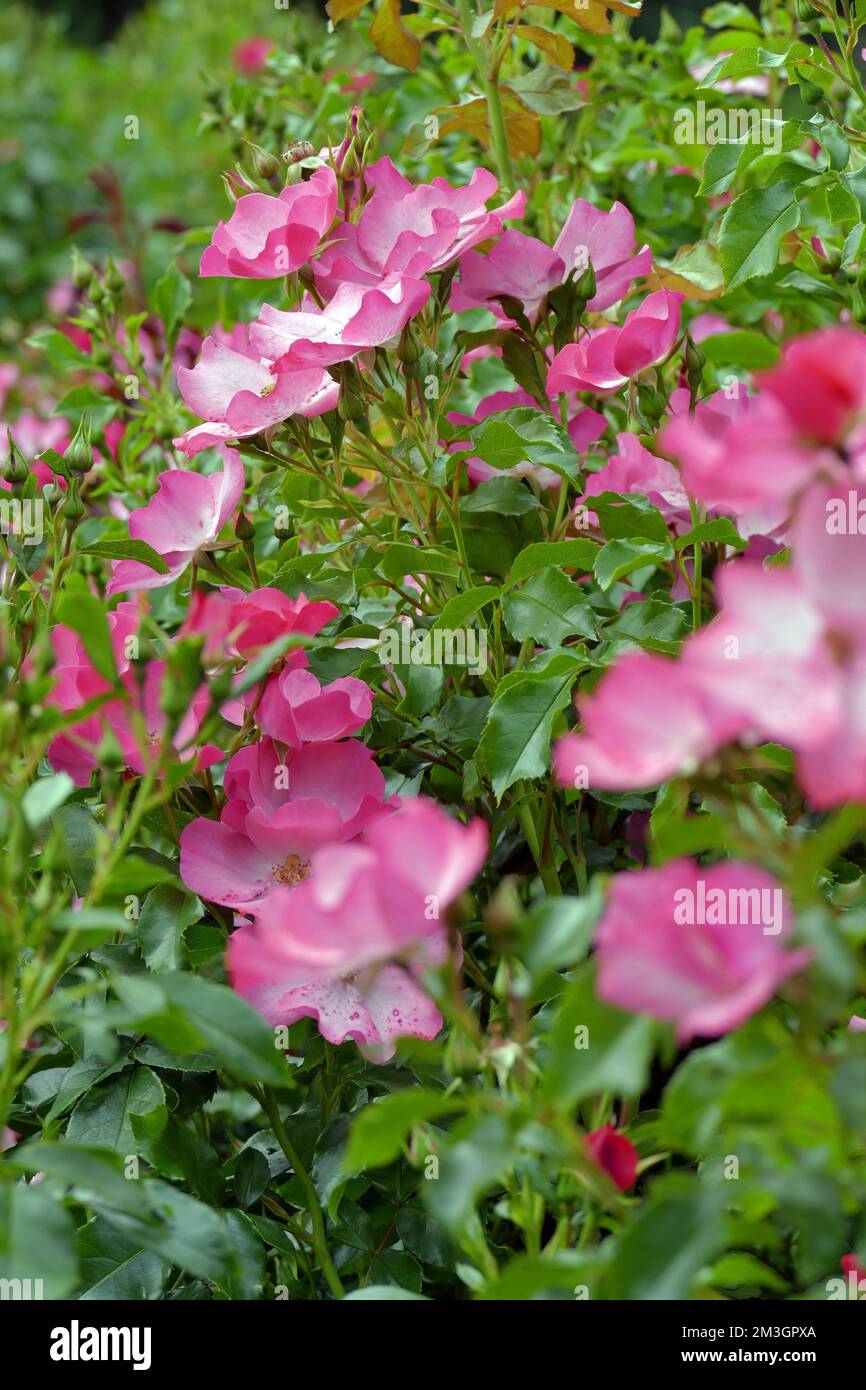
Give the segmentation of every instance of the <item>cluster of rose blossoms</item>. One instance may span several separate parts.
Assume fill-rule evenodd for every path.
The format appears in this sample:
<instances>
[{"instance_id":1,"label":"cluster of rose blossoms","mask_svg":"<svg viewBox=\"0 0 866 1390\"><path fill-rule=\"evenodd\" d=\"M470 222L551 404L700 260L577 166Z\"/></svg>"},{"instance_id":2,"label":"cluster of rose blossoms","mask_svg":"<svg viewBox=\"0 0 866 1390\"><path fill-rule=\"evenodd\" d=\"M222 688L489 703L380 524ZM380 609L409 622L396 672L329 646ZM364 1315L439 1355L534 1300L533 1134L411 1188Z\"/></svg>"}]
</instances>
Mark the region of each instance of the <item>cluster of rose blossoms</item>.
<instances>
[{"instance_id":1,"label":"cluster of rose blossoms","mask_svg":"<svg viewBox=\"0 0 866 1390\"><path fill-rule=\"evenodd\" d=\"M673 393L656 455L629 433L617 436L618 451L588 482L574 524L584 526L588 500L604 491L637 492L655 502L676 534L691 529L693 503L734 520L749 549L719 573L720 615L686 642L677 662L646 652L625 655L580 708L584 731L559 742L554 763L559 782L616 790L645 788L694 769L729 741L779 740L796 749L800 782L816 808L866 793L866 734L863 546L858 533L837 535L824 525L827 506L854 490L866 465L866 341L856 331L838 328L794 343L756 397L717 395L696 405L683 385ZM489 212L497 181L481 169L460 189L440 180L414 187L384 158L342 188L328 164L276 196L245 191L202 255L201 274L261 278L295 276L309 290L300 308L288 312L265 304L255 322L206 338L198 365L177 369L186 405L203 421L174 442L189 457L210 446L222 453L222 472L167 471L152 502L130 515L130 535L151 545L167 563L165 575L133 561L118 562L108 591L123 593L170 584L216 540L244 491L243 466L231 444L297 416L314 417L337 406L343 363L367 371L374 349L395 343L432 294L431 276L448 272L451 311L486 305L507 328L516 303L535 322L552 290L591 267L590 327L550 357L547 388L580 451L603 436L608 422L582 395L603 399L668 361L680 337L681 295L663 289L651 293L618 324L604 317L653 266L648 247L636 251L633 219L619 203L605 213L577 199L553 248L502 224L524 213L523 194ZM228 950L234 985L276 1024L311 1014L328 1040L352 1037L386 1057L397 1034L434 1035L442 1020L417 980L449 955L441 914L476 874L486 854L486 830L478 821L464 827L422 798L389 802L372 756L354 737L370 713L370 690L352 678L321 687L297 651L264 684L221 707L224 716L258 739L232 753L226 769L219 822L199 818L182 833L181 873L191 889L241 916ZM673 890L697 878L698 865L684 862L617 876L597 938L601 995L620 1005L676 1021L679 1036L717 1035L747 1018L808 955L783 950L791 915L778 935L714 924L673 929ZM184 631L205 633L207 659L237 667L288 630L317 633L337 610L265 589L248 595L226 588L194 596ZM138 705L150 739L159 740L158 668L142 682L122 661L122 639L136 609L128 600L111 615L119 669L129 696L54 743L52 761L87 780L101 718L110 721L133 769L142 762L125 722ZM58 703L69 711L100 692L100 682L73 634L58 629ZM174 735L177 750L204 768L225 754L194 742L208 694L204 688ZM497 393L451 424L467 426L511 405L539 403L517 390ZM773 881L750 866L729 864L705 872L735 886L760 889ZM793 563L765 570L760 560L791 545ZM560 486L556 474L520 465L540 486ZM490 475L482 460L468 459L470 482Z\"/></svg>"}]
</instances>

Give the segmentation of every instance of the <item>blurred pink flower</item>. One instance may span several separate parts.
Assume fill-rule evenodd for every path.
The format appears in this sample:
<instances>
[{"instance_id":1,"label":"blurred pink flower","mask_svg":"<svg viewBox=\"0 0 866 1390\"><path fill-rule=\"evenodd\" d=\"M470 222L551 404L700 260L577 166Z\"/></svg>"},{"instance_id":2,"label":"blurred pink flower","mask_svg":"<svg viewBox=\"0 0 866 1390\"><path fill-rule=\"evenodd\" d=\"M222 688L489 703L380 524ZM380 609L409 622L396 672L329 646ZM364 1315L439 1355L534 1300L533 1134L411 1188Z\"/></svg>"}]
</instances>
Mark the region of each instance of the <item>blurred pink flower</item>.
<instances>
[{"instance_id":1,"label":"blurred pink flower","mask_svg":"<svg viewBox=\"0 0 866 1390\"><path fill-rule=\"evenodd\" d=\"M233 62L237 70L246 75L253 75L264 70L267 58L276 46L274 40L266 36L250 36L235 46L232 53Z\"/></svg>"},{"instance_id":2,"label":"blurred pink flower","mask_svg":"<svg viewBox=\"0 0 866 1390\"><path fill-rule=\"evenodd\" d=\"M738 718L718 712L707 698L701 684L678 663L656 653L627 651L605 674L593 694L579 697L577 702L584 732L567 734L559 740L554 749L554 771L560 784L569 788L594 787L609 790L647 789L673 776L691 772L740 726Z\"/></svg>"},{"instance_id":3,"label":"blurred pink flower","mask_svg":"<svg viewBox=\"0 0 866 1390\"><path fill-rule=\"evenodd\" d=\"M790 912L780 885L766 871L748 863L727 862L705 867L690 859L679 859L662 866L618 873L611 882L607 906L595 935L598 964L597 993L602 1000L626 1011L645 1013L675 1023L678 1042L686 1044L696 1037L717 1037L740 1025L767 1002L784 979L803 968L812 957L809 949L784 950L791 929Z\"/></svg>"},{"instance_id":4,"label":"blurred pink flower","mask_svg":"<svg viewBox=\"0 0 866 1390\"><path fill-rule=\"evenodd\" d=\"M853 427L866 419L866 335L858 328L830 327L794 340L785 346L781 363L758 378L761 387L781 404L792 427L802 439L819 444L841 444Z\"/></svg>"}]
</instances>

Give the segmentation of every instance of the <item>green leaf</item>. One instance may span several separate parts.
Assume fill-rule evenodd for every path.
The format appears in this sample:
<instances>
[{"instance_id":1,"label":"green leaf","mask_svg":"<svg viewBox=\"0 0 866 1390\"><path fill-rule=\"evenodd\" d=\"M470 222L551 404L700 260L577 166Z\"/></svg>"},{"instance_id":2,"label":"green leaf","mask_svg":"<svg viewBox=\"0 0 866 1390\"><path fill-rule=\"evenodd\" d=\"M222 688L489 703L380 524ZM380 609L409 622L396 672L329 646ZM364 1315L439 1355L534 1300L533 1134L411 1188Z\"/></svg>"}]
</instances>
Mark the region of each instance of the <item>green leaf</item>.
<instances>
[{"instance_id":1,"label":"green leaf","mask_svg":"<svg viewBox=\"0 0 866 1390\"><path fill-rule=\"evenodd\" d=\"M712 543L732 546L739 550L745 549L747 544L740 536L731 520L725 517L718 517L700 524L684 535L677 538L675 544L678 551L683 550L698 543Z\"/></svg>"},{"instance_id":2,"label":"green leaf","mask_svg":"<svg viewBox=\"0 0 866 1390\"><path fill-rule=\"evenodd\" d=\"M596 557L595 576L601 590L607 590L617 581L635 570L650 565L658 566L672 559L674 551L670 542L635 541L624 539L614 539L606 543Z\"/></svg>"},{"instance_id":3,"label":"green leaf","mask_svg":"<svg viewBox=\"0 0 866 1390\"><path fill-rule=\"evenodd\" d=\"M492 512L505 516L516 516L525 514L539 509L541 504L536 496L521 480L511 477L494 477L485 481L460 502L460 514L470 514Z\"/></svg>"},{"instance_id":4,"label":"green leaf","mask_svg":"<svg viewBox=\"0 0 866 1390\"><path fill-rule=\"evenodd\" d=\"M593 611L585 592L559 569L552 566L544 569L517 589L513 589L502 599L502 612L507 627L512 636L520 642L531 636L538 644L550 647L560 646L566 637L576 635L591 637L596 633Z\"/></svg>"},{"instance_id":5,"label":"green leaf","mask_svg":"<svg viewBox=\"0 0 866 1390\"><path fill-rule=\"evenodd\" d=\"M710 335L701 341L700 348L707 360L716 366L735 366L750 370L761 370L773 366L779 357L779 347L762 334L746 330L735 331Z\"/></svg>"},{"instance_id":6,"label":"green leaf","mask_svg":"<svg viewBox=\"0 0 866 1390\"><path fill-rule=\"evenodd\" d=\"M143 958L151 971L162 973L179 969L186 961L184 934L187 928L203 916L203 908L201 902L183 889L164 882L153 889L143 903L138 924L138 939Z\"/></svg>"},{"instance_id":7,"label":"green leaf","mask_svg":"<svg viewBox=\"0 0 866 1390\"><path fill-rule=\"evenodd\" d=\"M627 1014L602 1002L595 993L595 968L584 969L566 989L557 1008L550 1045L543 1069L542 1097L547 1101L567 1110L586 1096L608 1091L625 1098L638 1096L645 1086L652 1055L656 1025L646 1016Z\"/></svg>"},{"instance_id":8,"label":"green leaf","mask_svg":"<svg viewBox=\"0 0 866 1390\"><path fill-rule=\"evenodd\" d=\"M503 85L518 96L521 103L530 110L541 116L555 116L581 108L587 102L570 76L554 66L540 65L518 77L511 78Z\"/></svg>"},{"instance_id":9,"label":"green leaf","mask_svg":"<svg viewBox=\"0 0 866 1390\"><path fill-rule=\"evenodd\" d=\"M150 1128L157 1130L165 1125L167 1118L166 1098L162 1083L154 1073L144 1066L128 1069L86 1093L79 1101L72 1113L66 1131L67 1142L89 1147L112 1150L124 1157L139 1153L139 1145L132 1123L134 1117L145 1117Z\"/></svg>"},{"instance_id":10,"label":"green leaf","mask_svg":"<svg viewBox=\"0 0 866 1390\"><path fill-rule=\"evenodd\" d=\"M533 906L519 927L521 942L518 947L518 954L531 972L536 976L546 970L556 970L575 965L588 954L593 931L603 908L603 896L599 879L594 878L587 896L580 897L545 897Z\"/></svg>"},{"instance_id":11,"label":"green leaf","mask_svg":"<svg viewBox=\"0 0 866 1390\"><path fill-rule=\"evenodd\" d=\"M168 565L159 554L143 541L128 538L117 540L107 540L91 543L82 547L76 554L86 554L114 560L131 559L146 565L160 574L168 573Z\"/></svg>"},{"instance_id":12,"label":"green leaf","mask_svg":"<svg viewBox=\"0 0 866 1390\"><path fill-rule=\"evenodd\" d=\"M77 1300L147 1301L159 1298L164 1286L169 1267L159 1256L117 1232L102 1216L93 1218L77 1231L75 1243L79 1259L82 1282L75 1294Z\"/></svg>"},{"instance_id":13,"label":"green leaf","mask_svg":"<svg viewBox=\"0 0 866 1390\"><path fill-rule=\"evenodd\" d=\"M425 1201L432 1215L450 1232L455 1235L464 1229L472 1216L476 1200L483 1194L496 1187L515 1160L509 1123L502 1115L491 1115L479 1120L468 1120L455 1132L453 1140L442 1154L438 1179L425 1183Z\"/></svg>"},{"instance_id":14,"label":"green leaf","mask_svg":"<svg viewBox=\"0 0 866 1390\"><path fill-rule=\"evenodd\" d=\"M818 139L822 149L827 157L829 170L840 171L846 168L850 157L850 146L847 138L838 123L832 120L824 123L818 133Z\"/></svg>"},{"instance_id":15,"label":"green leaf","mask_svg":"<svg viewBox=\"0 0 866 1390\"><path fill-rule=\"evenodd\" d=\"M244 1209L256 1204L270 1182L270 1170L266 1157L259 1149L250 1146L243 1150L236 1161L234 1172L234 1189L237 1200Z\"/></svg>"},{"instance_id":16,"label":"green leaf","mask_svg":"<svg viewBox=\"0 0 866 1390\"><path fill-rule=\"evenodd\" d=\"M473 443L473 453L492 466L503 470L525 463L547 467L565 479L578 483L581 473L581 461L566 430L545 413L523 405L495 415L475 426L469 433Z\"/></svg>"},{"instance_id":17,"label":"green leaf","mask_svg":"<svg viewBox=\"0 0 866 1390\"><path fill-rule=\"evenodd\" d=\"M433 625L433 629L445 629L453 631L462 627L465 622L499 596L500 591L497 586L486 584L464 591L448 601Z\"/></svg>"},{"instance_id":18,"label":"green leaf","mask_svg":"<svg viewBox=\"0 0 866 1390\"><path fill-rule=\"evenodd\" d=\"M22 800L22 809L26 820L31 829L36 829L57 812L74 789L74 783L66 772L38 778L27 789Z\"/></svg>"},{"instance_id":19,"label":"green leaf","mask_svg":"<svg viewBox=\"0 0 866 1390\"><path fill-rule=\"evenodd\" d=\"M697 85L699 90L714 86L719 81L732 78L737 79L759 73L768 69L775 69L810 56L810 49L802 42L795 42L785 51L780 53L768 51L762 47L744 47L720 58L716 62Z\"/></svg>"},{"instance_id":20,"label":"green leaf","mask_svg":"<svg viewBox=\"0 0 866 1390\"><path fill-rule=\"evenodd\" d=\"M192 300L192 292L189 280L173 262L153 290L152 299L153 308L163 322L167 340L173 341L178 327Z\"/></svg>"},{"instance_id":21,"label":"green leaf","mask_svg":"<svg viewBox=\"0 0 866 1390\"><path fill-rule=\"evenodd\" d=\"M510 569L508 577L510 586L550 566L579 569L591 574L600 548L597 543L588 539L579 538L565 541L532 543L519 552Z\"/></svg>"},{"instance_id":22,"label":"green leaf","mask_svg":"<svg viewBox=\"0 0 866 1390\"><path fill-rule=\"evenodd\" d=\"M65 1298L78 1280L78 1267L74 1245L74 1229L69 1215L54 1195L43 1187L7 1181L0 1184L0 1280L42 1280L42 1296L49 1299ZM31 1297L41 1296L31 1292Z\"/></svg>"},{"instance_id":23,"label":"green leaf","mask_svg":"<svg viewBox=\"0 0 866 1390\"><path fill-rule=\"evenodd\" d=\"M211 1052L222 1067L232 1071L245 1080L285 1086L289 1078L284 1059L275 1047L274 1034L256 1011L228 987L180 972L172 972L143 980L135 980L129 976L117 978L116 986L122 999L132 1010L137 1028L179 1052ZM185 1034L179 1029L179 1020L188 1026Z\"/></svg>"},{"instance_id":24,"label":"green leaf","mask_svg":"<svg viewBox=\"0 0 866 1390\"><path fill-rule=\"evenodd\" d=\"M752 1255L744 1252L737 1252L723 1256L715 1265L710 1276L710 1282L718 1287L735 1289L750 1286L769 1289L777 1292L786 1293L787 1284L775 1272Z\"/></svg>"},{"instance_id":25,"label":"green leaf","mask_svg":"<svg viewBox=\"0 0 866 1390\"><path fill-rule=\"evenodd\" d=\"M613 492L604 492L593 496L585 505L598 516L601 527L608 538L646 539L665 546L669 540L667 525L661 512L649 499L638 494L626 495Z\"/></svg>"},{"instance_id":26,"label":"green leaf","mask_svg":"<svg viewBox=\"0 0 866 1390\"><path fill-rule=\"evenodd\" d=\"M689 619L682 607L660 599L651 598L640 601L629 603L615 619L605 627L603 636L617 640L631 640L642 647L661 652L674 652L690 627Z\"/></svg>"},{"instance_id":27,"label":"green leaf","mask_svg":"<svg viewBox=\"0 0 866 1390\"><path fill-rule=\"evenodd\" d=\"M408 575L416 576L425 574L440 575L450 578L457 578L462 574L458 555L427 546L421 547L401 542L392 542L386 549L380 570L384 576L393 580L399 580Z\"/></svg>"},{"instance_id":28,"label":"green leaf","mask_svg":"<svg viewBox=\"0 0 866 1390\"><path fill-rule=\"evenodd\" d=\"M343 1164L345 1171L356 1173L389 1164L399 1156L409 1133L416 1125L465 1108L460 1101L441 1092L412 1088L404 1091L395 1092L374 1102L361 1111L352 1124Z\"/></svg>"},{"instance_id":29,"label":"green leaf","mask_svg":"<svg viewBox=\"0 0 866 1390\"><path fill-rule=\"evenodd\" d=\"M653 1301L689 1299L700 1271L724 1247L723 1200L722 1184L702 1186L697 1179L677 1177L664 1178L656 1184L649 1200L620 1238L611 1275L613 1296L626 1300Z\"/></svg>"},{"instance_id":30,"label":"green leaf","mask_svg":"<svg viewBox=\"0 0 866 1390\"><path fill-rule=\"evenodd\" d=\"M756 276L767 275L775 269L781 237L799 226L800 210L794 185L785 181L750 189L740 195L728 209L721 223L719 238L719 250L727 288L731 289Z\"/></svg>"},{"instance_id":31,"label":"green leaf","mask_svg":"<svg viewBox=\"0 0 866 1390\"><path fill-rule=\"evenodd\" d=\"M573 684L581 663L579 658L564 653L556 655L543 672L516 672L505 677L499 684L478 749L478 758L493 787L498 801L517 780L549 775L549 750L555 716L569 704Z\"/></svg>"},{"instance_id":32,"label":"green leaf","mask_svg":"<svg viewBox=\"0 0 866 1390\"><path fill-rule=\"evenodd\" d=\"M78 591L66 595L61 599L57 612L58 621L76 632L81 639L87 655L98 674L111 685L117 684L118 676L105 607L94 595L86 591Z\"/></svg>"}]
</instances>

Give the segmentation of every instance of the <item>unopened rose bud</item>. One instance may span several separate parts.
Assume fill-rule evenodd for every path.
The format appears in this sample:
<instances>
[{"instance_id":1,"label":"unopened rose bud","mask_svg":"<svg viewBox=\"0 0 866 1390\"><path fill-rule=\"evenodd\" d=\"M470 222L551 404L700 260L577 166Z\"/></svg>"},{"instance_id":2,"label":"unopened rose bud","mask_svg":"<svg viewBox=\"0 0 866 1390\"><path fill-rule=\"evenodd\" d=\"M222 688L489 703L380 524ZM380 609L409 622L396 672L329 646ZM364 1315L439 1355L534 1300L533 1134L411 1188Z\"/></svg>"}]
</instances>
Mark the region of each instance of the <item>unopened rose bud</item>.
<instances>
[{"instance_id":1,"label":"unopened rose bud","mask_svg":"<svg viewBox=\"0 0 866 1390\"><path fill-rule=\"evenodd\" d=\"M597 289L596 275L591 262L579 277L575 278L575 296L585 304L595 297Z\"/></svg>"},{"instance_id":2,"label":"unopened rose bud","mask_svg":"<svg viewBox=\"0 0 866 1390\"><path fill-rule=\"evenodd\" d=\"M256 173L260 178L267 180L273 178L279 171L280 167L278 159L270 152L253 145L254 158L253 162Z\"/></svg>"},{"instance_id":3,"label":"unopened rose bud","mask_svg":"<svg viewBox=\"0 0 866 1390\"><path fill-rule=\"evenodd\" d=\"M73 247L72 256L72 267L71 276L74 287L78 290L86 290L94 279L95 273L93 266L82 257L77 247Z\"/></svg>"},{"instance_id":4,"label":"unopened rose bud","mask_svg":"<svg viewBox=\"0 0 866 1390\"><path fill-rule=\"evenodd\" d=\"M84 516L86 509L78 491L78 485L74 482L69 488L60 509L60 513L69 528L73 529Z\"/></svg>"},{"instance_id":5,"label":"unopened rose bud","mask_svg":"<svg viewBox=\"0 0 866 1390\"><path fill-rule=\"evenodd\" d=\"M107 726L97 750L97 760L100 768L108 772L121 770L125 767L126 761L120 745L111 728Z\"/></svg>"},{"instance_id":6,"label":"unopened rose bud","mask_svg":"<svg viewBox=\"0 0 866 1390\"><path fill-rule=\"evenodd\" d=\"M125 286L125 280L117 268L112 258L109 257L106 268L105 277L105 285L115 296L120 294Z\"/></svg>"},{"instance_id":7,"label":"unopened rose bud","mask_svg":"<svg viewBox=\"0 0 866 1390\"><path fill-rule=\"evenodd\" d=\"M683 356L683 364L690 391L693 397L697 395L702 381L703 371L706 361L705 355L689 336L687 336Z\"/></svg>"},{"instance_id":8,"label":"unopened rose bud","mask_svg":"<svg viewBox=\"0 0 866 1390\"><path fill-rule=\"evenodd\" d=\"M234 530L237 538L242 542L246 542L252 540L255 534L255 529L247 515L241 510L238 514Z\"/></svg>"},{"instance_id":9,"label":"unopened rose bud","mask_svg":"<svg viewBox=\"0 0 866 1390\"><path fill-rule=\"evenodd\" d=\"M27 461L14 441L11 430L7 430L8 452L8 459L2 470L2 478L14 488L23 486L29 476L30 470Z\"/></svg>"},{"instance_id":10,"label":"unopened rose bud","mask_svg":"<svg viewBox=\"0 0 866 1390\"><path fill-rule=\"evenodd\" d=\"M407 323L400 336L396 350L396 355L399 361L404 364L404 368L414 366L420 358L422 350L422 345L411 323Z\"/></svg>"},{"instance_id":11,"label":"unopened rose bud","mask_svg":"<svg viewBox=\"0 0 866 1390\"><path fill-rule=\"evenodd\" d=\"M74 436L64 454L64 458L70 470L74 473L83 475L89 471L93 464L93 454L90 442L90 431L84 415L81 420Z\"/></svg>"}]
</instances>

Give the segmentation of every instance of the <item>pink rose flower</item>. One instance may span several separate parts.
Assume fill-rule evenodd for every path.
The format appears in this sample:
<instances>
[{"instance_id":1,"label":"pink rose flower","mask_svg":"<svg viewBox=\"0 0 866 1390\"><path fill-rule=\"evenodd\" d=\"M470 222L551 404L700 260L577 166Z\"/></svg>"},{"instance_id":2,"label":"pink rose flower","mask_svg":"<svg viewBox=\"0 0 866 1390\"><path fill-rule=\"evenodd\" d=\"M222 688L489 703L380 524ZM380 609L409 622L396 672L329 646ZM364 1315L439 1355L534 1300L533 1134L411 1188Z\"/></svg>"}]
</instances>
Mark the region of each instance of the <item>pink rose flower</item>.
<instances>
[{"instance_id":1,"label":"pink rose flower","mask_svg":"<svg viewBox=\"0 0 866 1390\"><path fill-rule=\"evenodd\" d=\"M240 197L228 222L218 224L200 262L200 276L234 276L248 278L273 278L293 273L307 262L333 222L337 207L337 180L332 168L323 167L316 170L308 181L287 186L276 196L252 191Z\"/></svg>"},{"instance_id":2,"label":"pink rose flower","mask_svg":"<svg viewBox=\"0 0 866 1390\"><path fill-rule=\"evenodd\" d=\"M685 532L691 529L689 500L678 470L666 460L656 456L642 445L633 433L619 433L616 437L619 452L610 456L608 462L598 471L588 475L584 495L575 503L575 511L584 510L588 499L607 491L646 496L662 513L666 521L678 531Z\"/></svg>"},{"instance_id":3,"label":"pink rose flower","mask_svg":"<svg viewBox=\"0 0 866 1390\"><path fill-rule=\"evenodd\" d=\"M206 421L173 440L176 447L191 456L208 447L254 435L295 415L314 417L337 407L339 387L320 367L278 370L255 355L237 351L208 336L204 343L200 360L194 368L179 367L177 373L179 389L188 408Z\"/></svg>"},{"instance_id":4,"label":"pink rose flower","mask_svg":"<svg viewBox=\"0 0 866 1390\"><path fill-rule=\"evenodd\" d=\"M621 1192L627 1191L637 1179L638 1153L631 1141L624 1135L618 1132L613 1125L608 1124L587 1134L586 1144L594 1160Z\"/></svg>"},{"instance_id":5,"label":"pink rose flower","mask_svg":"<svg viewBox=\"0 0 866 1390\"><path fill-rule=\"evenodd\" d=\"M384 811L384 777L374 763L372 752L356 740L310 745L282 757L272 739L243 748L228 761L224 781L226 800L218 822L200 817L186 826L180 840L180 875L191 890L206 899L245 912L279 884L296 885L308 877L313 853L325 845L350 840Z\"/></svg>"},{"instance_id":6,"label":"pink rose flower","mask_svg":"<svg viewBox=\"0 0 866 1390\"><path fill-rule=\"evenodd\" d=\"M596 295L586 304L589 311L600 312L621 300L629 291L634 280L649 273L652 268L652 252L646 245L635 255L635 222L629 210L617 201L607 213L580 198L574 202L561 232L554 245L554 250L565 264L566 273L583 270L591 263L596 277Z\"/></svg>"},{"instance_id":7,"label":"pink rose flower","mask_svg":"<svg viewBox=\"0 0 866 1390\"><path fill-rule=\"evenodd\" d=\"M758 378L762 388L781 404L793 428L803 439L820 444L841 443L854 426L866 420L866 336L859 328L831 327L795 340L786 346L780 364Z\"/></svg>"},{"instance_id":8,"label":"pink rose flower","mask_svg":"<svg viewBox=\"0 0 866 1390\"><path fill-rule=\"evenodd\" d=\"M250 344L261 355L274 361L276 371L315 367L320 368L356 357L359 353L396 339L410 320L423 308L430 294L430 285L425 281L402 275L389 275L376 285L369 287L353 283L342 284L324 309L312 308L297 311L280 311L265 303L258 319L250 325Z\"/></svg>"},{"instance_id":9,"label":"pink rose flower","mask_svg":"<svg viewBox=\"0 0 866 1390\"><path fill-rule=\"evenodd\" d=\"M666 290L658 290L647 296L640 306L627 315L624 324L591 332L577 343L568 344L554 357L548 373L547 388L551 396L565 391L584 390L598 393L616 390L648 367L659 364L671 354L680 330L680 306L682 295Z\"/></svg>"},{"instance_id":10,"label":"pink rose flower","mask_svg":"<svg viewBox=\"0 0 866 1390\"><path fill-rule=\"evenodd\" d=\"M263 733L295 750L307 743L321 743L343 738L358 731L369 718L372 710L372 692L366 683L354 677L343 677L322 686L309 670L285 667L276 675L269 677L256 711L256 720Z\"/></svg>"},{"instance_id":11,"label":"pink rose flower","mask_svg":"<svg viewBox=\"0 0 866 1390\"><path fill-rule=\"evenodd\" d=\"M596 933L599 998L619 1008L674 1022L679 1043L688 1043L695 1037L716 1037L733 1030L768 1002L782 980L805 967L812 955L808 949L784 950L791 928L790 911L781 888L772 876L754 865L727 861L707 868L689 859L679 859L660 867L621 872L612 879L607 906Z\"/></svg>"},{"instance_id":12,"label":"pink rose flower","mask_svg":"<svg viewBox=\"0 0 866 1390\"><path fill-rule=\"evenodd\" d=\"M628 790L652 787L670 777L694 771L720 744L737 733L740 722L733 714L717 711L701 685L681 664L651 652L627 652L607 671L593 694L577 698L584 733L564 735L554 747L554 771L561 785L572 788L591 786L608 790Z\"/></svg>"},{"instance_id":13,"label":"pink rose flower","mask_svg":"<svg viewBox=\"0 0 866 1390\"><path fill-rule=\"evenodd\" d=\"M173 583L185 570L199 551L215 542L222 528L234 512L243 491L244 471L240 457L234 450L223 448L223 469L208 476L180 469L167 470L159 475L157 492L149 503L130 514L129 535L150 545L168 564L168 571L162 575L139 561L127 560L116 562L106 593L162 587Z\"/></svg>"},{"instance_id":14,"label":"pink rose flower","mask_svg":"<svg viewBox=\"0 0 866 1390\"><path fill-rule=\"evenodd\" d=\"M689 494L707 507L739 518L760 511L771 526L780 523L787 514L789 499L821 466L821 457L798 439L787 414L769 395L727 401L719 392L708 402L700 404L694 414L679 411L665 426L658 441L665 454L682 462L682 477Z\"/></svg>"},{"instance_id":15,"label":"pink rose flower","mask_svg":"<svg viewBox=\"0 0 866 1390\"><path fill-rule=\"evenodd\" d=\"M198 590L191 596L188 614L180 630L182 635L204 633L204 654L210 660L233 658L250 659L262 648L292 632L313 635L339 614L337 607L328 600L310 600L302 593L293 600L278 589L266 587L246 593L229 585L205 592ZM290 666L307 665L307 657L302 648L286 652L283 663Z\"/></svg>"},{"instance_id":16,"label":"pink rose flower","mask_svg":"<svg viewBox=\"0 0 866 1390\"><path fill-rule=\"evenodd\" d=\"M487 828L479 819L464 827L430 801L414 797L387 818L374 821L360 842L325 848L314 856L310 876L295 889L277 888L255 909L255 923L239 928L229 940L227 959L233 986L273 1024L289 1024L302 1017L314 1017L323 1036L335 1044L353 1038L382 1061L393 1055L397 1036L434 1037L442 1025L441 1015L418 981L424 970L445 963L449 945L443 919L446 909L474 878L486 856Z\"/></svg>"},{"instance_id":17,"label":"pink rose flower","mask_svg":"<svg viewBox=\"0 0 866 1390\"><path fill-rule=\"evenodd\" d=\"M275 47L275 41L266 36L250 36L235 46L232 55L234 64L237 70L246 75L253 75L261 71L265 68L267 58Z\"/></svg>"},{"instance_id":18,"label":"pink rose flower","mask_svg":"<svg viewBox=\"0 0 866 1390\"><path fill-rule=\"evenodd\" d=\"M468 185L456 189L441 178L416 186L401 176L389 158L382 158L365 171L365 182L375 190L356 223L343 223L334 230L334 244L325 250L315 264L316 284L324 298L331 298L345 281L372 286L391 274L417 277L444 269L472 247L502 233L504 220L523 216L526 195L519 193L492 213L485 206L498 189L497 179L485 169L476 169Z\"/></svg>"},{"instance_id":19,"label":"pink rose flower","mask_svg":"<svg viewBox=\"0 0 866 1390\"><path fill-rule=\"evenodd\" d=\"M495 302L503 294L521 301L528 318L534 318L547 295L573 273L578 277L591 263L596 277L596 294L586 303L589 310L598 312L621 300L629 291L634 280L652 269L652 253L647 246L634 256L635 235L632 214L618 202L608 213L600 210L580 198L574 203L554 247L515 230L507 230L485 256L470 250L460 263L460 278L451 295L450 305L455 311L486 304L501 318L513 322Z\"/></svg>"}]
</instances>

